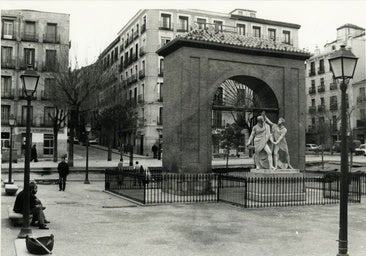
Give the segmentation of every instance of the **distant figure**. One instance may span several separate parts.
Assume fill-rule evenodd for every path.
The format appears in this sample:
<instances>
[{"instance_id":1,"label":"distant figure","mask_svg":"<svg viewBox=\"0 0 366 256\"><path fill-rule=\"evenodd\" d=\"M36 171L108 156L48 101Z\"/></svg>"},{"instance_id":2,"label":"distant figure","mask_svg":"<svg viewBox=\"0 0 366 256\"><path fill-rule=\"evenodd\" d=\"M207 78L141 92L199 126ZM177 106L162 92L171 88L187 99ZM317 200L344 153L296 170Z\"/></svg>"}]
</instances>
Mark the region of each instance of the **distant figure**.
<instances>
[{"instance_id":1,"label":"distant figure","mask_svg":"<svg viewBox=\"0 0 366 256\"><path fill-rule=\"evenodd\" d=\"M285 168L293 169L293 168L290 163L290 159L287 142L285 136L287 132L287 130L284 125L285 121L285 119L281 117L278 119L278 123L277 124L272 122L263 114L264 117L266 122L272 127L272 133L274 141L273 143L274 145L273 152L274 150L274 167L276 168L287 169ZM278 153L283 153L283 156L280 160L280 154Z\"/></svg>"},{"instance_id":2,"label":"distant figure","mask_svg":"<svg viewBox=\"0 0 366 256\"><path fill-rule=\"evenodd\" d=\"M66 155L62 156L61 159L62 160L58 165L57 170L58 168L59 178L59 191L65 191L66 182L67 176L69 173L69 167L65 160L66 159Z\"/></svg>"},{"instance_id":3,"label":"distant figure","mask_svg":"<svg viewBox=\"0 0 366 256\"><path fill-rule=\"evenodd\" d=\"M158 148L155 143L152 147L153 157L155 160L157 158Z\"/></svg>"},{"instance_id":4,"label":"distant figure","mask_svg":"<svg viewBox=\"0 0 366 256\"><path fill-rule=\"evenodd\" d=\"M34 160L34 162L38 162L38 157L37 152L36 145L33 145L32 149L31 147L31 159L30 161Z\"/></svg>"},{"instance_id":5,"label":"distant figure","mask_svg":"<svg viewBox=\"0 0 366 256\"><path fill-rule=\"evenodd\" d=\"M34 226L38 225L39 229L50 229L45 224L50 222L45 219L45 216L43 210L46 208L42 205L41 201L34 195L37 193L37 186L34 182L30 182L29 184L30 194L30 212L33 216L32 218L31 225ZM22 190L17 196L15 201L14 208L13 207L14 212L22 214L24 213L23 205L24 197L24 190Z\"/></svg>"},{"instance_id":6,"label":"distant figure","mask_svg":"<svg viewBox=\"0 0 366 256\"><path fill-rule=\"evenodd\" d=\"M256 169L269 169L273 170L274 168L273 163L272 152L267 142L272 142L272 136L270 132L270 126L264 122L264 118L261 116L257 116L257 124L253 128L252 132L247 143L248 147L254 139L254 145L255 153L254 158L256 166ZM268 166L266 165L268 161Z\"/></svg>"}]
</instances>

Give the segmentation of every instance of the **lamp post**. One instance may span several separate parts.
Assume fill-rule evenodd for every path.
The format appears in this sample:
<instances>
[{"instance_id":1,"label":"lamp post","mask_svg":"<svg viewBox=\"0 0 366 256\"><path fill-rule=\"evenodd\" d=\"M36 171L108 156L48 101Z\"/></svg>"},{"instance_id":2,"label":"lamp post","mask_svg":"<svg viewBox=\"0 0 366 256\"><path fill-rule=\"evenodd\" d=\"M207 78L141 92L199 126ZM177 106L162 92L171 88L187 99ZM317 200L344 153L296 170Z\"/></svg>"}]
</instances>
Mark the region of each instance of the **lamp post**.
<instances>
[{"instance_id":1,"label":"lamp post","mask_svg":"<svg viewBox=\"0 0 366 256\"><path fill-rule=\"evenodd\" d=\"M86 135L86 141L87 139L86 144L86 172L85 177L84 184L90 184L90 182L88 178L88 165L89 151L88 153L89 149L89 134L91 130L91 126L88 122L88 125L87 123L85 127Z\"/></svg>"},{"instance_id":2,"label":"lamp post","mask_svg":"<svg viewBox=\"0 0 366 256\"><path fill-rule=\"evenodd\" d=\"M39 79L39 74L32 69L28 67L28 68L20 77L22 81L23 85L23 90L27 100L27 107L26 130L26 138L25 153L24 176L24 184L23 189L24 193L23 204L23 225L17 238L24 238L28 235L33 234L29 227L30 211L30 192L29 188L30 170L30 155L31 147L30 142L31 120L30 116L31 114L31 101L34 94L37 88L38 83Z\"/></svg>"},{"instance_id":3,"label":"lamp post","mask_svg":"<svg viewBox=\"0 0 366 256\"><path fill-rule=\"evenodd\" d=\"M13 128L15 124L16 121L13 115L14 114L12 114L9 119L10 131L10 146L9 163L9 169L8 184L13 184L12 179L12 156L13 146L12 148L13 142L13 137L12 139L13 132Z\"/></svg>"},{"instance_id":4,"label":"lamp post","mask_svg":"<svg viewBox=\"0 0 366 256\"><path fill-rule=\"evenodd\" d=\"M357 62L357 58L350 50L346 50L343 44L340 49L332 53L328 59L334 79L339 79L341 82L341 153L341 168L340 191L340 206L339 229L338 252L337 256L348 256L348 183L348 176L347 131L346 95L347 85L353 77Z\"/></svg>"}]
</instances>

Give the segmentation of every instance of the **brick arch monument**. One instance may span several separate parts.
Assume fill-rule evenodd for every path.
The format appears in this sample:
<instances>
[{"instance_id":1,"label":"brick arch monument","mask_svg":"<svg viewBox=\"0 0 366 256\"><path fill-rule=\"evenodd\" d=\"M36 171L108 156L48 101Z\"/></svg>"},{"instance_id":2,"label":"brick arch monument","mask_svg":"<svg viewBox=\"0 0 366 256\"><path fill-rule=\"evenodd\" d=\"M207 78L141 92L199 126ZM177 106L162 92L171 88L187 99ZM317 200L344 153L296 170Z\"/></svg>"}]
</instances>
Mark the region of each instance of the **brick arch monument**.
<instances>
[{"instance_id":1,"label":"brick arch monument","mask_svg":"<svg viewBox=\"0 0 366 256\"><path fill-rule=\"evenodd\" d=\"M281 116L285 118L288 131L287 138L293 168L305 169L305 68L304 61L309 58L309 54L292 46L274 42L265 39L242 36L236 34L203 30L195 30L177 38L158 50L158 54L164 57L164 86L163 95L164 99L163 120L163 170L171 172L196 173L211 172L212 152L211 141L211 122L212 100L219 85L229 78L245 84L259 96L261 106L278 109L276 115Z\"/></svg>"}]
</instances>

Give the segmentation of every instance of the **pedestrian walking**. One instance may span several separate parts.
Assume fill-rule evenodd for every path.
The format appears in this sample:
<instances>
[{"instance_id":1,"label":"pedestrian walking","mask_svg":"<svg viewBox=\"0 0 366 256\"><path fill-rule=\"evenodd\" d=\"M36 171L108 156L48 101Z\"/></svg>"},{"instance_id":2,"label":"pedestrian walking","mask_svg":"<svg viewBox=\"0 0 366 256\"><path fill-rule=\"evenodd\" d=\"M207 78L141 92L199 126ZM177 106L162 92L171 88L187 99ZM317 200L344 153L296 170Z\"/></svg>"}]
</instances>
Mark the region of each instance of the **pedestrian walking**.
<instances>
[{"instance_id":1,"label":"pedestrian walking","mask_svg":"<svg viewBox=\"0 0 366 256\"><path fill-rule=\"evenodd\" d=\"M158 147L154 144L152 147L153 157L155 160L157 157Z\"/></svg>"},{"instance_id":2,"label":"pedestrian walking","mask_svg":"<svg viewBox=\"0 0 366 256\"><path fill-rule=\"evenodd\" d=\"M59 191L65 191L67 175L69 174L69 167L65 160L66 160L66 155L65 155L61 157L61 161L58 165L57 170L58 168L59 178Z\"/></svg>"},{"instance_id":3,"label":"pedestrian walking","mask_svg":"<svg viewBox=\"0 0 366 256\"><path fill-rule=\"evenodd\" d=\"M32 149L31 147L31 159L30 161L34 160L34 162L38 162L38 157L37 152L36 145L33 145Z\"/></svg>"}]
</instances>

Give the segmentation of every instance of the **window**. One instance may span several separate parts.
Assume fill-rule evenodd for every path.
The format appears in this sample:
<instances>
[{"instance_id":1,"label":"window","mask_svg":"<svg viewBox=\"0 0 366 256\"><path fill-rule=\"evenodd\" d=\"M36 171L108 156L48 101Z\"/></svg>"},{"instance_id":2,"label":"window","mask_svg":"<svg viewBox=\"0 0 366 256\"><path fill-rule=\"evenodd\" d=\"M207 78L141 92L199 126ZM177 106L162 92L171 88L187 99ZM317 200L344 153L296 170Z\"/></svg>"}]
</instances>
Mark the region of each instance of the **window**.
<instances>
[{"instance_id":1,"label":"window","mask_svg":"<svg viewBox=\"0 0 366 256\"><path fill-rule=\"evenodd\" d=\"M324 78L321 78L320 81L320 86L322 87L326 86L324 84Z\"/></svg>"},{"instance_id":2,"label":"window","mask_svg":"<svg viewBox=\"0 0 366 256\"><path fill-rule=\"evenodd\" d=\"M159 72L159 76L162 76L164 72L164 59L160 59Z\"/></svg>"},{"instance_id":3,"label":"window","mask_svg":"<svg viewBox=\"0 0 366 256\"><path fill-rule=\"evenodd\" d=\"M35 41L36 37L36 24L35 22L27 21L25 23L24 37L23 38L24 40L28 40Z\"/></svg>"},{"instance_id":4,"label":"window","mask_svg":"<svg viewBox=\"0 0 366 256\"><path fill-rule=\"evenodd\" d=\"M319 74L324 73L325 70L324 65L324 59L321 59L319 62L319 71L318 72Z\"/></svg>"},{"instance_id":5,"label":"window","mask_svg":"<svg viewBox=\"0 0 366 256\"><path fill-rule=\"evenodd\" d=\"M335 125L335 130L337 126L337 116L335 115L332 116L332 120L333 128Z\"/></svg>"},{"instance_id":6,"label":"window","mask_svg":"<svg viewBox=\"0 0 366 256\"><path fill-rule=\"evenodd\" d=\"M161 14L161 24L160 28L163 29L169 29L170 31L171 27L171 15L169 14Z\"/></svg>"},{"instance_id":7,"label":"window","mask_svg":"<svg viewBox=\"0 0 366 256\"><path fill-rule=\"evenodd\" d=\"M11 96L11 82L12 84L11 76L1 76L1 96L2 98L6 98Z\"/></svg>"},{"instance_id":8,"label":"window","mask_svg":"<svg viewBox=\"0 0 366 256\"><path fill-rule=\"evenodd\" d=\"M275 41L276 41L276 30L274 29L269 28L268 31L268 36L270 40Z\"/></svg>"},{"instance_id":9,"label":"window","mask_svg":"<svg viewBox=\"0 0 366 256\"><path fill-rule=\"evenodd\" d=\"M365 97L366 96L365 91L365 87L360 87L359 90L359 96L361 96Z\"/></svg>"},{"instance_id":10,"label":"window","mask_svg":"<svg viewBox=\"0 0 366 256\"><path fill-rule=\"evenodd\" d=\"M139 58L138 57L138 44L136 44L135 47L135 59Z\"/></svg>"},{"instance_id":11,"label":"window","mask_svg":"<svg viewBox=\"0 0 366 256\"><path fill-rule=\"evenodd\" d=\"M324 106L325 104L325 102L324 97L321 97L320 99L321 101L321 105Z\"/></svg>"},{"instance_id":12,"label":"window","mask_svg":"<svg viewBox=\"0 0 366 256\"><path fill-rule=\"evenodd\" d=\"M337 105L337 96L331 96L330 99L330 105L331 107Z\"/></svg>"},{"instance_id":13,"label":"window","mask_svg":"<svg viewBox=\"0 0 366 256\"><path fill-rule=\"evenodd\" d=\"M315 75L315 62L311 62L310 65L310 75Z\"/></svg>"},{"instance_id":14,"label":"window","mask_svg":"<svg viewBox=\"0 0 366 256\"><path fill-rule=\"evenodd\" d=\"M162 120L163 122L162 117L163 111L163 107L159 107L159 114L157 122L158 122L158 125L162 125L163 124Z\"/></svg>"},{"instance_id":15,"label":"window","mask_svg":"<svg viewBox=\"0 0 366 256\"><path fill-rule=\"evenodd\" d=\"M179 16L179 25L178 32L184 32L188 31L188 17L183 16Z\"/></svg>"},{"instance_id":16,"label":"window","mask_svg":"<svg viewBox=\"0 0 366 256\"><path fill-rule=\"evenodd\" d=\"M201 18L197 18L197 22L199 30L200 29L206 29L206 19Z\"/></svg>"},{"instance_id":17,"label":"window","mask_svg":"<svg viewBox=\"0 0 366 256\"><path fill-rule=\"evenodd\" d=\"M324 124L325 120L324 116L320 116L322 117L319 117L319 122L320 124Z\"/></svg>"},{"instance_id":18,"label":"window","mask_svg":"<svg viewBox=\"0 0 366 256\"><path fill-rule=\"evenodd\" d=\"M44 134L43 150L43 154L46 155L53 155L53 149L54 145L53 144L53 134Z\"/></svg>"},{"instance_id":19,"label":"window","mask_svg":"<svg viewBox=\"0 0 366 256\"><path fill-rule=\"evenodd\" d=\"M212 126L215 128L222 128L223 124L222 126L222 111L213 110L215 111L213 111Z\"/></svg>"},{"instance_id":20,"label":"window","mask_svg":"<svg viewBox=\"0 0 366 256\"><path fill-rule=\"evenodd\" d=\"M134 100L137 105L137 87L135 87L134 90Z\"/></svg>"},{"instance_id":21,"label":"window","mask_svg":"<svg viewBox=\"0 0 366 256\"><path fill-rule=\"evenodd\" d=\"M366 121L366 110L364 109L360 109L360 113L359 111L360 115L360 120L365 121Z\"/></svg>"},{"instance_id":22,"label":"window","mask_svg":"<svg viewBox=\"0 0 366 256\"><path fill-rule=\"evenodd\" d=\"M315 88L315 80L311 80L311 87L314 88Z\"/></svg>"},{"instance_id":23,"label":"window","mask_svg":"<svg viewBox=\"0 0 366 256\"><path fill-rule=\"evenodd\" d=\"M261 27L255 26L253 26L253 36L256 37L260 38L261 36Z\"/></svg>"},{"instance_id":24,"label":"window","mask_svg":"<svg viewBox=\"0 0 366 256\"><path fill-rule=\"evenodd\" d=\"M163 46L171 41L171 38L167 38L163 37L161 39L161 46Z\"/></svg>"},{"instance_id":25,"label":"window","mask_svg":"<svg viewBox=\"0 0 366 256\"><path fill-rule=\"evenodd\" d=\"M141 69L145 74L145 60L143 60L141 65Z\"/></svg>"},{"instance_id":26,"label":"window","mask_svg":"<svg viewBox=\"0 0 366 256\"><path fill-rule=\"evenodd\" d=\"M55 108L51 107L45 107L44 110L44 125L47 126L51 126L53 125L52 118L53 116L54 118Z\"/></svg>"},{"instance_id":27,"label":"window","mask_svg":"<svg viewBox=\"0 0 366 256\"><path fill-rule=\"evenodd\" d=\"M44 83L44 89L42 97L44 99L48 99L50 98L52 94L51 93L53 89L55 81L54 79L50 78L45 78Z\"/></svg>"},{"instance_id":28,"label":"window","mask_svg":"<svg viewBox=\"0 0 366 256\"><path fill-rule=\"evenodd\" d=\"M12 47L1 47L1 67L4 68L13 68L15 67L14 63L15 64L12 57Z\"/></svg>"},{"instance_id":29,"label":"window","mask_svg":"<svg viewBox=\"0 0 366 256\"><path fill-rule=\"evenodd\" d=\"M311 120L313 128L314 126L315 128L315 120L314 116Z\"/></svg>"},{"instance_id":30,"label":"window","mask_svg":"<svg viewBox=\"0 0 366 256\"><path fill-rule=\"evenodd\" d=\"M1 124L7 124L9 123L10 107L9 105L1 105Z\"/></svg>"},{"instance_id":31,"label":"window","mask_svg":"<svg viewBox=\"0 0 366 256\"><path fill-rule=\"evenodd\" d=\"M237 24L237 31L239 35L245 35L246 31L245 30L246 26L243 24Z\"/></svg>"},{"instance_id":32,"label":"window","mask_svg":"<svg viewBox=\"0 0 366 256\"><path fill-rule=\"evenodd\" d=\"M311 106L313 106L314 108L315 104L315 99L311 99Z\"/></svg>"},{"instance_id":33,"label":"window","mask_svg":"<svg viewBox=\"0 0 366 256\"><path fill-rule=\"evenodd\" d=\"M56 50L46 50L46 54L45 67L44 67L46 71L56 71Z\"/></svg>"},{"instance_id":34,"label":"window","mask_svg":"<svg viewBox=\"0 0 366 256\"><path fill-rule=\"evenodd\" d=\"M11 20L3 20L2 34L2 38L5 39L14 39L13 35L14 33L14 22Z\"/></svg>"},{"instance_id":35,"label":"window","mask_svg":"<svg viewBox=\"0 0 366 256\"><path fill-rule=\"evenodd\" d=\"M143 101L144 97L144 84L141 84L140 90L140 94L143 96L141 96Z\"/></svg>"},{"instance_id":36,"label":"window","mask_svg":"<svg viewBox=\"0 0 366 256\"><path fill-rule=\"evenodd\" d=\"M47 42L51 42L52 43L57 42L57 24L49 23L47 23L46 32L45 38L43 39Z\"/></svg>"},{"instance_id":37,"label":"window","mask_svg":"<svg viewBox=\"0 0 366 256\"><path fill-rule=\"evenodd\" d=\"M223 31L223 22L222 21L214 20L215 30L218 31Z\"/></svg>"},{"instance_id":38,"label":"window","mask_svg":"<svg viewBox=\"0 0 366 256\"><path fill-rule=\"evenodd\" d=\"M284 30L283 33L283 43L287 44L291 44L290 31L288 31Z\"/></svg>"},{"instance_id":39,"label":"window","mask_svg":"<svg viewBox=\"0 0 366 256\"><path fill-rule=\"evenodd\" d=\"M25 126L26 125L27 115L27 106L22 106L22 111L21 124ZM31 106L30 109L30 115L31 125L33 122L33 106Z\"/></svg>"},{"instance_id":40,"label":"window","mask_svg":"<svg viewBox=\"0 0 366 256\"><path fill-rule=\"evenodd\" d=\"M35 49L31 48L24 48L24 64L26 67L29 66L33 67L34 69L35 65Z\"/></svg>"},{"instance_id":41,"label":"window","mask_svg":"<svg viewBox=\"0 0 366 256\"><path fill-rule=\"evenodd\" d=\"M139 32L139 24L136 24L136 33L138 36Z\"/></svg>"},{"instance_id":42,"label":"window","mask_svg":"<svg viewBox=\"0 0 366 256\"><path fill-rule=\"evenodd\" d=\"M214 104L217 105L222 105L223 103L223 89L224 88L220 87L216 90L216 94L214 96Z\"/></svg>"},{"instance_id":43,"label":"window","mask_svg":"<svg viewBox=\"0 0 366 256\"><path fill-rule=\"evenodd\" d=\"M163 97L162 92L163 83L159 83L158 85L159 95L159 101L163 102L161 101L163 101Z\"/></svg>"}]
</instances>

